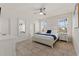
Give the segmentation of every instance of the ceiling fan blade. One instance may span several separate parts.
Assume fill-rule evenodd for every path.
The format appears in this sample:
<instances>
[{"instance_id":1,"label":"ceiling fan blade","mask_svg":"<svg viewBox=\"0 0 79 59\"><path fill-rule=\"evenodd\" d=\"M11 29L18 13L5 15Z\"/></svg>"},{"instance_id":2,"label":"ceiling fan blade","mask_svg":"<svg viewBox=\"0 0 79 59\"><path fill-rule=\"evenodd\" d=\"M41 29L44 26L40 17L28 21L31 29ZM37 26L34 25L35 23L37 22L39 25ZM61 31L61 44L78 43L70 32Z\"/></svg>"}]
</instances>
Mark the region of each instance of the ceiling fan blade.
<instances>
[{"instance_id":1,"label":"ceiling fan blade","mask_svg":"<svg viewBox=\"0 0 79 59\"><path fill-rule=\"evenodd\" d=\"M35 12L32 14L37 14L41 12Z\"/></svg>"},{"instance_id":2,"label":"ceiling fan blade","mask_svg":"<svg viewBox=\"0 0 79 59\"><path fill-rule=\"evenodd\" d=\"M40 8L36 8L38 9L34 9L36 10L40 10Z\"/></svg>"}]
</instances>

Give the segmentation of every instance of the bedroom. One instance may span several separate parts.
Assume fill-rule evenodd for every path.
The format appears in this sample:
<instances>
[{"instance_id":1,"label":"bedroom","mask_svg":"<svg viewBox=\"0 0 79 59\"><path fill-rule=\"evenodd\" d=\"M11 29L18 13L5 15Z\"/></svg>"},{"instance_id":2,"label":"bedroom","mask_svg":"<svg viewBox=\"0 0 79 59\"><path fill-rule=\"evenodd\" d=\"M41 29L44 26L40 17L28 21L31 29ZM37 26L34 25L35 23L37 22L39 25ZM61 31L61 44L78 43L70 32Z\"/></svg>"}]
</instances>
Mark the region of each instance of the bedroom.
<instances>
[{"instance_id":1,"label":"bedroom","mask_svg":"<svg viewBox=\"0 0 79 59\"><path fill-rule=\"evenodd\" d=\"M50 3L44 3L46 4L41 3L37 3L21 4L14 3L12 4L6 3L8 4L3 3L5 4L0 4L1 9L0 26L1 27L0 32L0 36L1 42L0 40L1 44L0 42L1 47L2 47L0 51L1 51L0 55L15 55L28 56L37 55L35 56L42 55L40 56L44 55L55 56L53 55L58 56L56 55L65 56L63 55L71 56L76 55L76 52L74 47L72 37L73 39L72 35L73 31L72 30L72 25L73 27L72 21L75 8L75 5L77 4L62 3L64 4L58 3L54 3L56 4ZM48 33L48 34L46 33L47 31ZM56 39L53 38L57 37L56 38ZM8 48L9 46L10 50ZM6 48L5 46L6 44ZM54 37L51 37L52 36ZM35 41L37 42L34 42ZM40 43L37 43L38 42Z\"/></svg>"}]
</instances>

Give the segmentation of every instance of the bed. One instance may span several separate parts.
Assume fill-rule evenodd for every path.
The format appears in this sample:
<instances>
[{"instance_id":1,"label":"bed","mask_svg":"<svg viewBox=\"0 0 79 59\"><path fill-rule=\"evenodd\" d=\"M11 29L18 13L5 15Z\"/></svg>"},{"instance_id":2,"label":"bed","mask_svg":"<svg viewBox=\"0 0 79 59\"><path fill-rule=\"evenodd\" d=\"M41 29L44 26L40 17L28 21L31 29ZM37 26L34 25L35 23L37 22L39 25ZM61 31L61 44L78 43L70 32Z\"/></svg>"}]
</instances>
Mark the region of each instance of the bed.
<instances>
[{"instance_id":1,"label":"bed","mask_svg":"<svg viewBox=\"0 0 79 59\"><path fill-rule=\"evenodd\" d=\"M58 37L56 33L51 34L53 33L49 34L51 33L46 33L42 32L44 33L35 33L32 37L32 41L38 42L52 47L53 48L54 47L54 43L58 40Z\"/></svg>"}]
</instances>

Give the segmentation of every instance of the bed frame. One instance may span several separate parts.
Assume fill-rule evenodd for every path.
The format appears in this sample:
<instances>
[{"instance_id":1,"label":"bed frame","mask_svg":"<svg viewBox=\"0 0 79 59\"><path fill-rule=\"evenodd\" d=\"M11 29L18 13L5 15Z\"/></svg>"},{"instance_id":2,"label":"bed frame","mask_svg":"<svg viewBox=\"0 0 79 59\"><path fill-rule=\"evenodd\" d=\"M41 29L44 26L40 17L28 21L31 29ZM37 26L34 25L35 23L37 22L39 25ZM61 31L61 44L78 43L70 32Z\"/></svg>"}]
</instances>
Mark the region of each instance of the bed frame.
<instances>
[{"instance_id":1,"label":"bed frame","mask_svg":"<svg viewBox=\"0 0 79 59\"><path fill-rule=\"evenodd\" d=\"M49 46L53 48L54 48L54 45L58 39L58 38L54 40L55 39L48 38L50 39L46 39L39 37L33 36L32 39L32 41L38 42Z\"/></svg>"}]
</instances>

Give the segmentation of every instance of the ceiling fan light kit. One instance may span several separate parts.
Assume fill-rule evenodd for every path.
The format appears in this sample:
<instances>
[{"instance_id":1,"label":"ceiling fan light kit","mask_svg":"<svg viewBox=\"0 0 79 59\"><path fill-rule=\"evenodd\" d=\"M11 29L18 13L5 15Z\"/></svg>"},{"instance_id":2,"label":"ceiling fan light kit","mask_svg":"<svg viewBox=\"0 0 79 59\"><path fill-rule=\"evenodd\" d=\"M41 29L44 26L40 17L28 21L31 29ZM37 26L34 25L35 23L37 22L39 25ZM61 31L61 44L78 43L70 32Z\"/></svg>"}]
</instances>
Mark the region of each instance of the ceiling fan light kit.
<instances>
[{"instance_id":1,"label":"ceiling fan light kit","mask_svg":"<svg viewBox=\"0 0 79 59\"><path fill-rule=\"evenodd\" d=\"M41 15L46 15L46 8L44 7L42 7L38 9L35 9L40 12L35 13L33 14L37 14L37 13Z\"/></svg>"},{"instance_id":2,"label":"ceiling fan light kit","mask_svg":"<svg viewBox=\"0 0 79 59\"><path fill-rule=\"evenodd\" d=\"M41 13L40 11L40 15L43 15L42 11Z\"/></svg>"}]
</instances>

